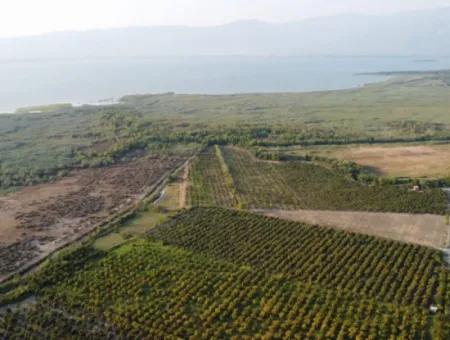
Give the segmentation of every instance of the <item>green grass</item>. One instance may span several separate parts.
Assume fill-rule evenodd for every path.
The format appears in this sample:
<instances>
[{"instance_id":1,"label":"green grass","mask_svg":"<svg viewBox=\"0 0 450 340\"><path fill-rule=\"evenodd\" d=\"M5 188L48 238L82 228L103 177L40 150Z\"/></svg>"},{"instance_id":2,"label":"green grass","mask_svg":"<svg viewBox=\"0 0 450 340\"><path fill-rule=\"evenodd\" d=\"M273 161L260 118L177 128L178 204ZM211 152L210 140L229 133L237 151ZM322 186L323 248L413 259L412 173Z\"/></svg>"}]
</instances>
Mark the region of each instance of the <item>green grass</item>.
<instances>
[{"instance_id":1,"label":"green grass","mask_svg":"<svg viewBox=\"0 0 450 340\"><path fill-rule=\"evenodd\" d=\"M140 212L138 214L136 217L126 222L120 229L122 233L141 234L141 235L145 233L149 230L153 228L157 225L163 222L168 218L167 214L161 212L157 212L150 209L149 210Z\"/></svg>"},{"instance_id":2,"label":"green grass","mask_svg":"<svg viewBox=\"0 0 450 340\"><path fill-rule=\"evenodd\" d=\"M153 206L150 206L145 209L138 211L135 216L126 220L116 228L116 230L97 238L94 243L94 247L98 250L103 251L109 250L129 241L130 238L142 237L150 230L156 226L166 221L169 217L171 213L160 212L158 208Z\"/></svg>"},{"instance_id":3,"label":"green grass","mask_svg":"<svg viewBox=\"0 0 450 340\"><path fill-rule=\"evenodd\" d=\"M124 243L125 239L121 233L118 233L114 232L100 238L96 240L94 244L95 248L102 251L106 251L119 245Z\"/></svg>"}]
</instances>

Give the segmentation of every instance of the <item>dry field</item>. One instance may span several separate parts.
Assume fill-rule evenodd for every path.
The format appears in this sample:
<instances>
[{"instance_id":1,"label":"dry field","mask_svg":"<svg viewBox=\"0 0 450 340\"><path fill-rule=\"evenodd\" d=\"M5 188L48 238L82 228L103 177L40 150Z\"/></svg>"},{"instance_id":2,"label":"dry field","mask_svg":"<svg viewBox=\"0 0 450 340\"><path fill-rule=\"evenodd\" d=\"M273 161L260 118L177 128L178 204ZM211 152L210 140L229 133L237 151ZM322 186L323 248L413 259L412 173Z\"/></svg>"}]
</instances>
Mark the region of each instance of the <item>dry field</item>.
<instances>
[{"instance_id":1,"label":"dry field","mask_svg":"<svg viewBox=\"0 0 450 340\"><path fill-rule=\"evenodd\" d=\"M86 169L75 171L68 177L53 183L46 184L25 188L20 191L0 198L0 282L11 274L46 256L53 251L69 243L92 230L100 223L131 206L146 195L165 176L172 170L181 165L185 159L181 157L154 158L150 157L144 157L134 161L105 168L93 169Z\"/></svg>"},{"instance_id":2,"label":"dry field","mask_svg":"<svg viewBox=\"0 0 450 340\"><path fill-rule=\"evenodd\" d=\"M450 177L450 144L444 145L421 145L399 146L362 146L331 148L325 151L324 154L330 157L355 161L356 163L367 166L371 168L380 175L395 176L422 177L437 178ZM316 149L313 153L321 153L320 149Z\"/></svg>"},{"instance_id":3,"label":"dry field","mask_svg":"<svg viewBox=\"0 0 450 340\"><path fill-rule=\"evenodd\" d=\"M298 221L316 225L327 226L358 233L366 234L379 237L436 248L444 248L449 246L449 236L450 226L446 225L445 217L437 215L420 215L389 213L346 212L326 211L302 210L289 211L284 210L256 210L254 211L265 215L294 221Z\"/></svg>"},{"instance_id":4,"label":"dry field","mask_svg":"<svg viewBox=\"0 0 450 340\"><path fill-rule=\"evenodd\" d=\"M157 205L166 210L171 211L177 211L181 209L185 209L187 206L187 193L189 181L189 172L191 164L189 159L180 169L170 182L166 185L160 197L155 203Z\"/></svg>"}]
</instances>

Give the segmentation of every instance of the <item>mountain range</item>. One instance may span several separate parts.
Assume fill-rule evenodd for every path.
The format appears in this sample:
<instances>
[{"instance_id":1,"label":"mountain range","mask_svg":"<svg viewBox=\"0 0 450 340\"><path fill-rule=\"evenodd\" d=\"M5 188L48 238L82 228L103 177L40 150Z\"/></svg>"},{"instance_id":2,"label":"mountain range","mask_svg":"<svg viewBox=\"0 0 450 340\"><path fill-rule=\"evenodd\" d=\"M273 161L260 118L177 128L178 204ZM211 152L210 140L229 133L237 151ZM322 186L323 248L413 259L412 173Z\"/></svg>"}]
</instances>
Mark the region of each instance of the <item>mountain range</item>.
<instances>
[{"instance_id":1,"label":"mountain range","mask_svg":"<svg viewBox=\"0 0 450 340\"><path fill-rule=\"evenodd\" d=\"M386 15L344 15L316 18L287 23L269 23L257 21L241 21L219 26L207 27L163 26L133 27L97 30L74 32L59 32L27 37L0 39L0 59L73 58L114 57L188 56L271 55L291 56L310 55L419 56L450 56L450 7L439 9L397 13Z\"/></svg>"}]
</instances>

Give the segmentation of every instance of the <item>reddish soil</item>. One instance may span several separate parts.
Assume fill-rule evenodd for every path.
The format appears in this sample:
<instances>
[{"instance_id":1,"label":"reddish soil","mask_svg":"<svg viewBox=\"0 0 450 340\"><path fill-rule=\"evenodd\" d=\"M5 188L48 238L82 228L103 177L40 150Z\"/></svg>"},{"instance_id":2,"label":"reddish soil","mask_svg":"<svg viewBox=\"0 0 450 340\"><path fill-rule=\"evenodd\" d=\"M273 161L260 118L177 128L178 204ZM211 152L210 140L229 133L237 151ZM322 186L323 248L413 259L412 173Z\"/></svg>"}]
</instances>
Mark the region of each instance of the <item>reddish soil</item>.
<instances>
[{"instance_id":1,"label":"reddish soil","mask_svg":"<svg viewBox=\"0 0 450 340\"><path fill-rule=\"evenodd\" d=\"M131 162L120 164L105 168L77 170L67 177L56 182L25 188L20 191L0 198L0 282L13 273L46 256L53 251L91 231L100 223L115 214L131 206L148 194L163 177L182 163L185 159L181 157L153 158L147 156Z\"/></svg>"}]
</instances>

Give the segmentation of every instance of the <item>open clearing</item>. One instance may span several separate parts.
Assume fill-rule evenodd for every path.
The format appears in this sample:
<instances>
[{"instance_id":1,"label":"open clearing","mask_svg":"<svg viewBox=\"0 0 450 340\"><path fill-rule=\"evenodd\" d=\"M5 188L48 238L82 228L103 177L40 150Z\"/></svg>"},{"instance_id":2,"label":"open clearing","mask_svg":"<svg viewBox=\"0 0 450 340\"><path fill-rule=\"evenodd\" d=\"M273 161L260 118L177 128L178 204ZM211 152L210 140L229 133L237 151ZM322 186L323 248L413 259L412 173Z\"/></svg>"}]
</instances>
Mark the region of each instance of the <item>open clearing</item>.
<instances>
[{"instance_id":1,"label":"open clearing","mask_svg":"<svg viewBox=\"0 0 450 340\"><path fill-rule=\"evenodd\" d=\"M0 198L0 281L23 268L38 261L57 249L72 242L78 238L91 231L99 224L133 205L153 190L157 183L186 159L182 157L175 156L166 158L154 157L143 157L134 161L105 168L76 170L68 177L55 182L26 188L17 192Z\"/></svg>"},{"instance_id":2,"label":"open clearing","mask_svg":"<svg viewBox=\"0 0 450 340\"><path fill-rule=\"evenodd\" d=\"M289 220L324 226L333 227L340 229L358 233L366 234L393 240L437 248L444 248L448 247L450 226L446 225L445 217L437 215L421 215L389 213L347 212L307 210L253 210L256 212L269 216Z\"/></svg>"},{"instance_id":3,"label":"open clearing","mask_svg":"<svg viewBox=\"0 0 450 340\"><path fill-rule=\"evenodd\" d=\"M391 176L425 177L434 178L441 178L450 177L450 144L444 144L442 145L410 145L394 146L390 145L376 146L327 147L319 148L321 147L303 149L303 153L309 153L313 155L319 155L341 159L350 160L362 165L370 167L374 172L380 175Z\"/></svg>"}]
</instances>

